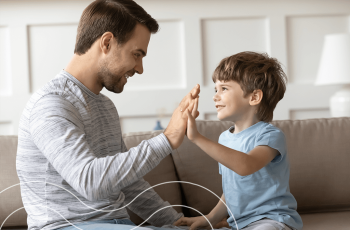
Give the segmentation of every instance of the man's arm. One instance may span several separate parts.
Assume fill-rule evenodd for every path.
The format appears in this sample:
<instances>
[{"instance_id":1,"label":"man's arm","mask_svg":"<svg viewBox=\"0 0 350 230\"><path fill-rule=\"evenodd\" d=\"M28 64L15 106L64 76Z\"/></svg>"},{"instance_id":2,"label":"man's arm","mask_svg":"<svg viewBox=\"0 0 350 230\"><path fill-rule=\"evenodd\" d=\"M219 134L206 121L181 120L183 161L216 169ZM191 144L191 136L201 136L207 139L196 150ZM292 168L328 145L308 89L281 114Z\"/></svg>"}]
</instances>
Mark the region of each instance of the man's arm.
<instances>
[{"instance_id":1,"label":"man's arm","mask_svg":"<svg viewBox=\"0 0 350 230\"><path fill-rule=\"evenodd\" d=\"M31 111L30 122L30 131L32 139L38 148L67 183L88 200L97 200L107 198L119 190L132 184L140 179L151 170L158 165L160 161L172 151L167 139L163 133L151 139L142 141L139 145L125 152L117 153L113 156L97 157L86 140L86 136L82 119L76 108L69 102L60 96L56 95L48 95L39 100Z\"/></svg>"},{"instance_id":2,"label":"man's arm","mask_svg":"<svg viewBox=\"0 0 350 230\"><path fill-rule=\"evenodd\" d=\"M172 146L169 145L169 140L176 144L175 147L182 143L183 137L176 132L179 128L174 127L169 128L168 137L162 134L149 140L144 140L137 146L126 152L116 154L112 156L97 158L87 142L85 133L83 120L78 111L69 101L58 95L47 95L35 103L30 115L29 128L33 142L67 183L88 200L97 200L106 198L125 187L134 183L159 164L162 159L172 152ZM189 106L193 94L198 97L199 88L191 90L192 94L185 97L180 106ZM178 122L177 113L173 120L173 126ZM183 123L183 118L181 117L179 124ZM181 126L180 130L187 128Z\"/></svg>"},{"instance_id":3,"label":"man's arm","mask_svg":"<svg viewBox=\"0 0 350 230\"><path fill-rule=\"evenodd\" d=\"M201 135L197 130L194 116L193 116L198 106L198 99L196 99L196 103L194 108L192 111L192 115L187 109L188 118L187 137L194 143L215 160L240 175L243 176L249 175L259 170L265 166L275 158L279 153L277 150L272 148L268 146L257 146L247 154L239 151L234 150L222 145L212 141L209 139Z\"/></svg>"}]
</instances>

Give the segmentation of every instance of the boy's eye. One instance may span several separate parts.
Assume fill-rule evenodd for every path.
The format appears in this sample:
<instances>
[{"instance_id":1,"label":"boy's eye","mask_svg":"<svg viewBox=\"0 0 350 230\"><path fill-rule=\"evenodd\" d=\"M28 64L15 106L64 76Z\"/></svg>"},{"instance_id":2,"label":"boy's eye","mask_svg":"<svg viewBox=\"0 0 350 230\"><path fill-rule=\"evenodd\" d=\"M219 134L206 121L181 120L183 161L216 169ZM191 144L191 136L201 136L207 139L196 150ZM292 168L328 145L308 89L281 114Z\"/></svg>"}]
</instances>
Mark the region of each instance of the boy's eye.
<instances>
[{"instance_id":1,"label":"boy's eye","mask_svg":"<svg viewBox=\"0 0 350 230\"><path fill-rule=\"evenodd\" d=\"M223 91L227 90L227 88L223 87L222 89Z\"/></svg>"}]
</instances>

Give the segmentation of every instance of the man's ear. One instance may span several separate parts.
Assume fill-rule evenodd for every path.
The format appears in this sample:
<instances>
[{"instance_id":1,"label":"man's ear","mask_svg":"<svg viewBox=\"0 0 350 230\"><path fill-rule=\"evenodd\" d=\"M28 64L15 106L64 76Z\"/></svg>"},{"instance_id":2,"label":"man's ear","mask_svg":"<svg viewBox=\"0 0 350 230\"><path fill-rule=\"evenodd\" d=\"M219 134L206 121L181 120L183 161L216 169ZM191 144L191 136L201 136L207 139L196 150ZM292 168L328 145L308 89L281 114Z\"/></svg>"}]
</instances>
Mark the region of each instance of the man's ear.
<instances>
[{"instance_id":1,"label":"man's ear","mask_svg":"<svg viewBox=\"0 0 350 230\"><path fill-rule=\"evenodd\" d=\"M250 97L249 105L250 104L252 106L254 106L260 104L261 101L263 97L263 93L262 90L258 89L259 90L254 90Z\"/></svg>"},{"instance_id":2,"label":"man's ear","mask_svg":"<svg viewBox=\"0 0 350 230\"><path fill-rule=\"evenodd\" d=\"M101 36L100 41L100 45L99 43L101 51L105 54L109 53L108 52L111 48L112 40L114 37L112 33L110 32L106 32Z\"/></svg>"}]
</instances>

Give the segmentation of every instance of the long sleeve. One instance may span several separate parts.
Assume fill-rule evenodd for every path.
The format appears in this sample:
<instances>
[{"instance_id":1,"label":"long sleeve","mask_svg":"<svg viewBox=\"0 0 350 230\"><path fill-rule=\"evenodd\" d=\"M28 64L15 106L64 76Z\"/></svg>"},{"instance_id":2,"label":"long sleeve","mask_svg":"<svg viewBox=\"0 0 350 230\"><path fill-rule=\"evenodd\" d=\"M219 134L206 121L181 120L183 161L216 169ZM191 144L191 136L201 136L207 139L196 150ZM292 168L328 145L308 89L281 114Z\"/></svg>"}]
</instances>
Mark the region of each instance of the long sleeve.
<instances>
[{"instance_id":1,"label":"long sleeve","mask_svg":"<svg viewBox=\"0 0 350 230\"><path fill-rule=\"evenodd\" d=\"M164 134L162 134L149 140L142 141L139 145L127 151L103 157L96 157L89 144L86 139L86 134L84 130L85 121L75 106L64 98L58 95L47 95L37 101L31 111L29 122L30 131L33 142L67 183L85 198L92 201L107 198L115 193L115 191L120 190L138 181L158 164L163 158L169 154L172 150Z\"/></svg>"}]
</instances>

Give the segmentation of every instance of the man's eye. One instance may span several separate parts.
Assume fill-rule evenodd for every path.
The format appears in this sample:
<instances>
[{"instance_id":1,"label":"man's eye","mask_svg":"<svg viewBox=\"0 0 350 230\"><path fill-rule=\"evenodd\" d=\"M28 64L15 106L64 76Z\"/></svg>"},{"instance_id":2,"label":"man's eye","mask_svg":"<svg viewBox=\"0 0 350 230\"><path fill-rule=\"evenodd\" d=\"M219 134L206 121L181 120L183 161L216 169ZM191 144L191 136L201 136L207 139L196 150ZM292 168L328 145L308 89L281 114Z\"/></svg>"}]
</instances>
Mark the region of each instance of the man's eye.
<instances>
[{"instance_id":1,"label":"man's eye","mask_svg":"<svg viewBox=\"0 0 350 230\"><path fill-rule=\"evenodd\" d=\"M136 53L135 55L137 58L141 56L140 54Z\"/></svg>"}]
</instances>

